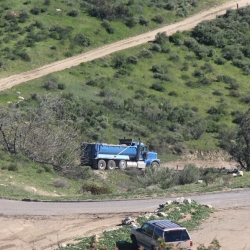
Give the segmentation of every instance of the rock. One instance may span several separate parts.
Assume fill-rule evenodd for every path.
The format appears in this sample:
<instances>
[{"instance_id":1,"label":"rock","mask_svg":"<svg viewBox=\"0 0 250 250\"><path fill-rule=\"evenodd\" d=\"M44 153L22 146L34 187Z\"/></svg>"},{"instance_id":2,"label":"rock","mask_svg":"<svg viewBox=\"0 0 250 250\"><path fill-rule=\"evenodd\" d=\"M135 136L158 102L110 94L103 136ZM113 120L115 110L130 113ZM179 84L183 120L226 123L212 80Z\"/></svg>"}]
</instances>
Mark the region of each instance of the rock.
<instances>
[{"instance_id":1,"label":"rock","mask_svg":"<svg viewBox=\"0 0 250 250\"><path fill-rule=\"evenodd\" d=\"M158 212L157 215L161 217L166 217L167 216L166 213L162 212Z\"/></svg>"},{"instance_id":2,"label":"rock","mask_svg":"<svg viewBox=\"0 0 250 250\"><path fill-rule=\"evenodd\" d=\"M207 207L211 209L212 208L213 208L211 205L207 204L204 206Z\"/></svg>"},{"instance_id":3,"label":"rock","mask_svg":"<svg viewBox=\"0 0 250 250\"><path fill-rule=\"evenodd\" d=\"M24 97L20 96L18 96L18 99L23 100L24 100Z\"/></svg>"},{"instance_id":4,"label":"rock","mask_svg":"<svg viewBox=\"0 0 250 250\"><path fill-rule=\"evenodd\" d=\"M147 219L151 217L153 214L151 213L147 213L142 216L140 217L143 217Z\"/></svg>"},{"instance_id":5,"label":"rock","mask_svg":"<svg viewBox=\"0 0 250 250\"><path fill-rule=\"evenodd\" d=\"M124 217L126 218L122 220L122 225L130 225L134 222L136 222L130 218L132 217Z\"/></svg>"},{"instance_id":6,"label":"rock","mask_svg":"<svg viewBox=\"0 0 250 250\"><path fill-rule=\"evenodd\" d=\"M174 203L179 204L184 202L185 198L183 197L179 197L181 198L176 198L176 201L175 199Z\"/></svg>"},{"instance_id":7,"label":"rock","mask_svg":"<svg viewBox=\"0 0 250 250\"><path fill-rule=\"evenodd\" d=\"M243 176L243 171L238 171L237 176Z\"/></svg>"},{"instance_id":8,"label":"rock","mask_svg":"<svg viewBox=\"0 0 250 250\"><path fill-rule=\"evenodd\" d=\"M186 198L184 201L185 204L191 204L192 202L193 201L189 198Z\"/></svg>"},{"instance_id":9,"label":"rock","mask_svg":"<svg viewBox=\"0 0 250 250\"><path fill-rule=\"evenodd\" d=\"M232 176L235 177L238 175L235 173L233 173Z\"/></svg>"},{"instance_id":10,"label":"rock","mask_svg":"<svg viewBox=\"0 0 250 250\"><path fill-rule=\"evenodd\" d=\"M166 205L167 204L159 204L159 208L164 208Z\"/></svg>"},{"instance_id":11,"label":"rock","mask_svg":"<svg viewBox=\"0 0 250 250\"><path fill-rule=\"evenodd\" d=\"M198 179L197 184L199 184L203 183L203 180L199 180Z\"/></svg>"},{"instance_id":12,"label":"rock","mask_svg":"<svg viewBox=\"0 0 250 250\"><path fill-rule=\"evenodd\" d=\"M168 200L168 202L167 200L165 204L168 205L172 204L174 202L172 200Z\"/></svg>"}]
</instances>

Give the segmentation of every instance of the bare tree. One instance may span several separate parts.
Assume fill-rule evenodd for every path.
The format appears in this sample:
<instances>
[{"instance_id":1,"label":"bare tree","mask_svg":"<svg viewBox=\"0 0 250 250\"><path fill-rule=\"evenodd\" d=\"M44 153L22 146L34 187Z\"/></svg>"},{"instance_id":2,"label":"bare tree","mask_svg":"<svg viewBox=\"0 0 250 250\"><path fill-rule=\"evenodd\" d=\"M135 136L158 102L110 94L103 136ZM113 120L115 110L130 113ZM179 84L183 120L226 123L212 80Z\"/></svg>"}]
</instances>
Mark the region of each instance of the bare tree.
<instances>
[{"instance_id":1,"label":"bare tree","mask_svg":"<svg viewBox=\"0 0 250 250\"><path fill-rule=\"evenodd\" d=\"M74 130L70 124L70 119L62 113L64 101L56 97L47 96L40 99L38 105L27 108L5 107L0 107L0 143L6 151L12 154L21 153L36 162L51 164L55 166L61 166L76 165L80 155L80 144L78 132Z\"/></svg>"}]
</instances>

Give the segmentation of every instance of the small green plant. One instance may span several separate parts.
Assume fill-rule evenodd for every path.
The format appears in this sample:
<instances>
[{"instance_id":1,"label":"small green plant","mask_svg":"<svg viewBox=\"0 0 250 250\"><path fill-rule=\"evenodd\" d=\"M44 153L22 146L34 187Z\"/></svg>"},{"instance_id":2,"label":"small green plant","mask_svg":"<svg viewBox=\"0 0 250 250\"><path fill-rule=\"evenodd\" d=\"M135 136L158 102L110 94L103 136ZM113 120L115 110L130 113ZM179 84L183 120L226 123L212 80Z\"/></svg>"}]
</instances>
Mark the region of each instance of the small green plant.
<instances>
[{"instance_id":1,"label":"small green plant","mask_svg":"<svg viewBox=\"0 0 250 250\"><path fill-rule=\"evenodd\" d=\"M59 179L61 178L57 178L53 180L53 185L57 188L68 188L69 186L68 182L66 181L68 180Z\"/></svg>"},{"instance_id":2,"label":"small green plant","mask_svg":"<svg viewBox=\"0 0 250 250\"><path fill-rule=\"evenodd\" d=\"M18 170L18 165L14 163L11 163L8 167L8 171L12 171L17 172Z\"/></svg>"}]
</instances>

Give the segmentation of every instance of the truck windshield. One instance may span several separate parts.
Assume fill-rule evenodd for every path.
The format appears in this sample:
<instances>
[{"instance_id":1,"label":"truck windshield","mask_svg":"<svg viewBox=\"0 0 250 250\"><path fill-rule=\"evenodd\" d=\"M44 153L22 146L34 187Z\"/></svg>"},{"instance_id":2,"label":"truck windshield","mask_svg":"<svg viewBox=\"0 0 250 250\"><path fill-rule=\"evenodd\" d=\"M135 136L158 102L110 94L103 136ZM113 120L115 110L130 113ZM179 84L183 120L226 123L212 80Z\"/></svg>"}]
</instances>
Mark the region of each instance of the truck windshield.
<instances>
[{"instance_id":1,"label":"truck windshield","mask_svg":"<svg viewBox=\"0 0 250 250\"><path fill-rule=\"evenodd\" d=\"M189 240L190 238L188 234L185 229L181 230L177 229L179 230L173 230L164 232L164 236L165 242L169 242L184 241Z\"/></svg>"}]
</instances>

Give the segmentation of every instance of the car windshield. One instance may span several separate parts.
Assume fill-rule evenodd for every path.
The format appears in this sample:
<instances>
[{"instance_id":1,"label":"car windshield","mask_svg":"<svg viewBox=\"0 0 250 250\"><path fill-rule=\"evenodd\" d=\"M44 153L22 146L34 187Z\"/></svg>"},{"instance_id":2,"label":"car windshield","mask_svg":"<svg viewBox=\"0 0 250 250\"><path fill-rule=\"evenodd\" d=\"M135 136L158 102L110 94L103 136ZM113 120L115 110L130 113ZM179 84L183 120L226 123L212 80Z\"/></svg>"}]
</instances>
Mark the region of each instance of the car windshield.
<instances>
[{"instance_id":1,"label":"car windshield","mask_svg":"<svg viewBox=\"0 0 250 250\"><path fill-rule=\"evenodd\" d=\"M183 230L181 230L177 229L179 230L174 230L166 231L164 232L164 236L165 242L169 242L184 241L189 240L190 238L188 234L185 229Z\"/></svg>"}]
</instances>

